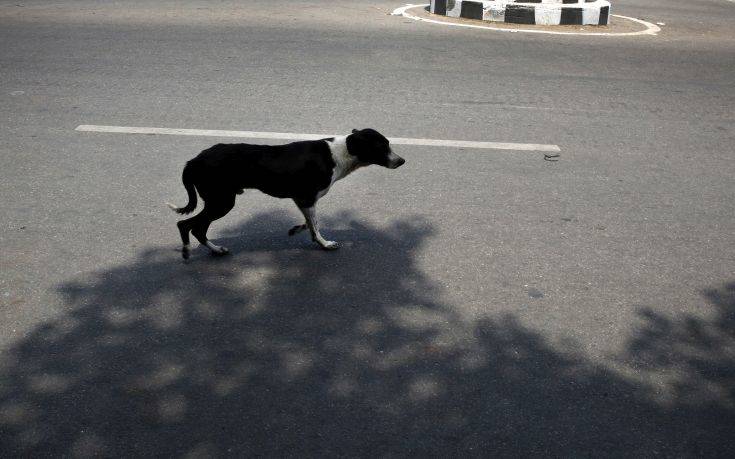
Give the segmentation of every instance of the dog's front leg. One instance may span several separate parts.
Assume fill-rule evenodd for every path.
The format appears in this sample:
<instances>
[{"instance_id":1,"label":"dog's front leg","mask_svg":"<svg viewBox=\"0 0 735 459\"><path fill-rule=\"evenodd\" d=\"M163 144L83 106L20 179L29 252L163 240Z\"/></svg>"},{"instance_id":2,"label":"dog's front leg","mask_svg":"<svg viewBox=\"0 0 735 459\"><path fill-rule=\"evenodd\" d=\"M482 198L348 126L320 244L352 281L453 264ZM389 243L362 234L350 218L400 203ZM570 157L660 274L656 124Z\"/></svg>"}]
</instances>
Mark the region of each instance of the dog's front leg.
<instances>
[{"instance_id":1,"label":"dog's front leg","mask_svg":"<svg viewBox=\"0 0 735 459\"><path fill-rule=\"evenodd\" d=\"M307 224L303 224L301 225L296 225L289 230L288 233L289 236L292 236L305 230L308 228Z\"/></svg>"},{"instance_id":2,"label":"dog's front leg","mask_svg":"<svg viewBox=\"0 0 735 459\"><path fill-rule=\"evenodd\" d=\"M320 233L318 222L316 215L316 202L310 207L298 207L304 216L308 227L315 242L319 243L322 248L326 250L334 250L339 248L338 242L325 240Z\"/></svg>"}]
</instances>

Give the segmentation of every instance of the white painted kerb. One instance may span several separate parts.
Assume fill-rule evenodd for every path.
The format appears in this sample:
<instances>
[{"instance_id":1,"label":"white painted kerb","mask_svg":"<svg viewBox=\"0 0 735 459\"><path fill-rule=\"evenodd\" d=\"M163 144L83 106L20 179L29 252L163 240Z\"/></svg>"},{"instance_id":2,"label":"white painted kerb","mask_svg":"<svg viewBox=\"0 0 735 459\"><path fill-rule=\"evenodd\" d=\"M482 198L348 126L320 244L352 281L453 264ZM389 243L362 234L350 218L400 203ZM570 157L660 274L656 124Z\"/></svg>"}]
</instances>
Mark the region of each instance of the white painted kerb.
<instances>
[{"instance_id":1,"label":"white painted kerb","mask_svg":"<svg viewBox=\"0 0 735 459\"><path fill-rule=\"evenodd\" d=\"M420 7L425 8L430 4L409 4L395 9L391 14L395 16L399 16L418 21L453 27L463 27L477 29L483 29L500 32L563 35L605 36L627 36L656 35L662 29L654 24L639 19L621 15L610 15L613 17L624 19L646 26L646 29L638 32L573 32L555 31L532 29L524 29L497 27L490 24L486 25L471 24L436 20L429 18L419 17L412 14L408 11Z\"/></svg>"}]
</instances>

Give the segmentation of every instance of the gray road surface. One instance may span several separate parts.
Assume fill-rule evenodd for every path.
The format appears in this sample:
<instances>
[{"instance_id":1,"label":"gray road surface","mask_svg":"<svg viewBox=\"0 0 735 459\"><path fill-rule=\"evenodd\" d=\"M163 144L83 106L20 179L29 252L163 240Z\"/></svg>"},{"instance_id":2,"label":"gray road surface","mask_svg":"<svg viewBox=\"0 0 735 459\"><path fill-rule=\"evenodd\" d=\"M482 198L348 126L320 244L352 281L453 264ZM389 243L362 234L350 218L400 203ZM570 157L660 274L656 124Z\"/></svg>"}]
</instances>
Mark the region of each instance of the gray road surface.
<instances>
[{"instance_id":1,"label":"gray road surface","mask_svg":"<svg viewBox=\"0 0 735 459\"><path fill-rule=\"evenodd\" d=\"M387 15L401 2L342 0L218 2L14 2L0 2L0 426L0 456L490 456L731 456L735 453L735 35L735 3L718 0L617 0L613 12L665 24L660 36L617 38L528 35L445 28ZM563 149L560 162L546 162L541 153L404 146L395 149L409 161L400 170L363 169L337 185L319 205L327 236L345 243L337 253L319 252L306 236L287 238L286 231L301 220L293 204L251 192L239 197L236 210L213 226L210 237L230 248L231 256L218 259L196 249L189 264L181 263L174 216L162 203L186 201L179 175L184 162L220 138L85 133L73 131L80 124L347 134L351 128L374 127L388 136L554 144Z\"/></svg>"}]
</instances>

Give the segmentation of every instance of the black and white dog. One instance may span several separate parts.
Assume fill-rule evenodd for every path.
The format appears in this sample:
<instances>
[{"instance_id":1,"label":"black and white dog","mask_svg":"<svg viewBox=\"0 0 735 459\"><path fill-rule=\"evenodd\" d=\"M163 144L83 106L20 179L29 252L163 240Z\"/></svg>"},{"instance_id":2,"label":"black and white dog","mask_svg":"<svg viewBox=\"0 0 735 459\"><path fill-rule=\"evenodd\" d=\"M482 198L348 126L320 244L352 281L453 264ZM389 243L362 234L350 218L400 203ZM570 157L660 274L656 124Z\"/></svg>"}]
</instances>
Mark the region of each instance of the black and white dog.
<instances>
[{"instance_id":1,"label":"black and white dog","mask_svg":"<svg viewBox=\"0 0 735 459\"><path fill-rule=\"evenodd\" d=\"M373 129L353 130L350 135L319 140L301 141L283 145L219 144L203 151L185 165L182 176L183 183L188 195L189 203L183 208L168 204L178 214L190 214L197 206L197 191L204 202L204 209L196 216L177 222L183 244L182 255L185 260L190 256L190 231L200 243L207 246L214 254L227 254L228 250L209 241L206 235L211 223L227 214L234 206L236 194L242 194L245 188L257 189L273 197L293 199L305 218L305 224L295 226L287 232L290 236L309 228L313 240L326 250L338 249L338 243L324 239L320 233L316 212L316 202L327 193L332 185L358 168L373 164L394 169L404 164L405 160L392 152L388 139Z\"/></svg>"}]
</instances>

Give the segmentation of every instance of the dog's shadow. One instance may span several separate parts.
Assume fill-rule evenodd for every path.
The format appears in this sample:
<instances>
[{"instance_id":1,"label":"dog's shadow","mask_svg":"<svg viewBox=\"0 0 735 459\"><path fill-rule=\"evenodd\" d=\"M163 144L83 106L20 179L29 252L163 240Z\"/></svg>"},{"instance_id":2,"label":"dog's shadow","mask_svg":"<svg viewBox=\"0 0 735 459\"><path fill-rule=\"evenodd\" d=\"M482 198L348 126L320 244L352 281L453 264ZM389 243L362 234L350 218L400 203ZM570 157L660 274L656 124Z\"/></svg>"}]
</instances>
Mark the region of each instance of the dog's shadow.
<instances>
[{"instance_id":1,"label":"dog's shadow","mask_svg":"<svg viewBox=\"0 0 735 459\"><path fill-rule=\"evenodd\" d=\"M309 231L305 230L293 235L288 234L289 229L304 221L299 217L295 217L285 212L270 212L254 216L246 226L238 226L217 232L213 230L212 234L217 234L211 240L228 248L233 255L262 251L277 252L299 250L299 251L316 252L324 251L316 242L312 241ZM395 227L386 229L390 234L385 233L377 234L374 229L356 219L350 212L342 212L334 216L325 218L321 224L321 233L328 239L337 241L341 248L356 250L381 250L384 244L395 246L400 245L410 249L412 244L416 242L410 231L398 238L396 232L407 226L422 225L420 219L410 219ZM210 251L204 246L198 246L199 258ZM230 258L215 255L209 258L226 260Z\"/></svg>"},{"instance_id":2,"label":"dog's shadow","mask_svg":"<svg viewBox=\"0 0 735 459\"><path fill-rule=\"evenodd\" d=\"M399 218L380 228L363 222L348 214L324 225L331 237L354 244L334 252L322 252L306 237L287 237L292 218L267 212L218 233L217 242L229 245L231 256L215 258L200 250L187 265L169 247L145 250L133 262L69 281L59 287L62 314L29 332L4 355L0 391L0 456L317 456L398 455L403 456L504 455L596 455L619 451L681 455L718 451L731 446L733 410L723 397L700 401L688 396L661 404L650 386L631 380L571 350L562 353L511 315L471 320L446 299L444 288L425 273L422 258L426 242L436 233L432 225L419 218ZM735 366L727 352L711 348L712 339L687 342L688 337L658 332L662 319L649 311L630 351L661 363L677 345L706 348L709 356L696 361L686 382L689 392L728 383L728 373L699 374L702 368L731 369ZM735 343L731 329L735 287L730 286L708 297L720 313L718 320L698 323L705 336L716 332L722 349ZM684 363L690 354L682 353L673 364Z\"/></svg>"}]
</instances>

